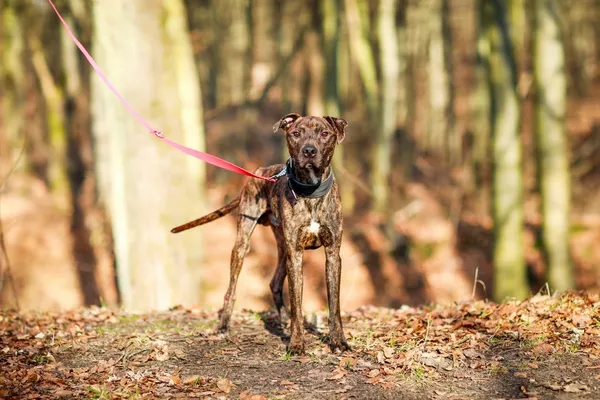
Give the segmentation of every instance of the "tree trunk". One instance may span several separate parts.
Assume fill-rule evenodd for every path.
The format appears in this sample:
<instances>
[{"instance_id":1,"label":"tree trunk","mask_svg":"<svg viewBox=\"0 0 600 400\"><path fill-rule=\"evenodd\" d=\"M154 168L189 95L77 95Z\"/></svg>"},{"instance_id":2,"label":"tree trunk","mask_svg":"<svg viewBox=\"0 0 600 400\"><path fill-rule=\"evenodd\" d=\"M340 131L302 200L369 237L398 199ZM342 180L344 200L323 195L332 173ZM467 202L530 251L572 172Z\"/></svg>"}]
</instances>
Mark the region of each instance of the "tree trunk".
<instances>
[{"instance_id":1,"label":"tree trunk","mask_svg":"<svg viewBox=\"0 0 600 400\"><path fill-rule=\"evenodd\" d=\"M78 49L58 20L54 19L53 27L60 35L62 70L64 74L64 99L63 107L65 119L65 133L67 140L67 169L70 190L69 199L71 210L70 214L71 220L70 226L73 259L85 305L99 305L101 296L107 304L117 304L117 294L114 282L114 268L98 270L99 263L92 244L92 236L89 221L95 217L91 211L94 206L95 196L92 182L93 176L91 157L92 150L91 135L89 131L90 119L87 95L89 87L82 77L83 68L79 65L81 57ZM69 7L64 6L61 13L77 37L86 42L80 28L86 26L85 21L81 20L81 14L85 13L85 6L82 0L69 0ZM108 275L108 279L104 280L103 292L101 295L99 282Z\"/></svg>"},{"instance_id":2,"label":"tree trunk","mask_svg":"<svg viewBox=\"0 0 600 400\"><path fill-rule=\"evenodd\" d=\"M252 44L251 48L252 54L250 98L255 99L259 98L265 86L274 73L275 66L277 61L276 57L275 36L275 22L276 18L274 6L274 0L255 0L250 3L252 18Z\"/></svg>"},{"instance_id":3,"label":"tree trunk","mask_svg":"<svg viewBox=\"0 0 600 400\"><path fill-rule=\"evenodd\" d=\"M377 120L378 94L378 86L374 56L372 50L368 35L368 23L369 15L360 11L367 10L368 12L368 8L364 3L365 0L345 0L345 13L348 30L352 60L358 67L365 96L365 104L368 114L368 118L373 121Z\"/></svg>"},{"instance_id":4,"label":"tree trunk","mask_svg":"<svg viewBox=\"0 0 600 400\"><path fill-rule=\"evenodd\" d=\"M454 137L453 88L451 65L451 38L449 24L449 17L448 0L432 0L429 40L429 98L430 104L428 138L428 143L432 151L442 156L445 160L449 160L450 155L459 151L459 147Z\"/></svg>"},{"instance_id":5,"label":"tree trunk","mask_svg":"<svg viewBox=\"0 0 600 400\"><path fill-rule=\"evenodd\" d=\"M169 232L171 227L196 216L203 211L198 205L201 199L198 164L191 173L192 165L186 156L155 139L145 131L98 78L94 75L92 105L95 116L93 129L96 140L96 154L101 199L107 204L112 223L120 293L124 306L130 309L165 308L178 304L190 304L200 301L202 249L199 230L176 236ZM198 127L202 125L199 85L190 45L182 0L104 0L94 3L94 53L98 63L133 107L172 140L195 147L202 138Z\"/></svg>"},{"instance_id":6,"label":"tree trunk","mask_svg":"<svg viewBox=\"0 0 600 400\"><path fill-rule=\"evenodd\" d=\"M600 13L600 3L596 0L581 0L574 2L559 2L555 7L558 13L559 23L562 18L561 29L565 29L562 35L563 45L567 51L566 58L571 65L571 69L566 66L569 73L567 77L572 80L572 84L580 96L588 95L590 90L593 86L592 82L599 69L600 43L599 29Z\"/></svg>"},{"instance_id":7,"label":"tree trunk","mask_svg":"<svg viewBox=\"0 0 600 400\"><path fill-rule=\"evenodd\" d=\"M389 218L390 204L390 180L393 143L392 139L396 130L398 94L399 62L399 56L396 27L396 0L381 0L379 4L377 34L378 32L381 75L380 108L378 129L376 130L372 158L373 209Z\"/></svg>"},{"instance_id":8,"label":"tree trunk","mask_svg":"<svg viewBox=\"0 0 600 400\"><path fill-rule=\"evenodd\" d=\"M509 0L507 5L508 9L508 19L510 27L510 33L511 41L513 44L515 59L518 66L525 66L526 36L527 31L526 18L526 0Z\"/></svg>"},{"instance_id":9,"label":"tree trunk","mask_svg":"<svg viewBox=\"0 0 600 400\"><path fill-rule=\"evenodd\" d=\"M306 25L309 15L308 10L305 9L300 2L293 0L281 0L281 21L278 32L279 38L279 63L281 66L292 53L294 49L294 45L297 39L299 30ZM301 108L305 102L302 96L302 89L306 71L303 57L294 57L290 62L286 79L281 85L282 108L288 112L296 112L301 113ZM287 148L284 148L284 154L287 155Z\"/></svg>"},{"instance_id":10,"label":"tree trunk","mask_svg":"<svg viewBox=\"0 0 600 400\"><path fill-rule=\"evenodd\" d=\"M489 67L490 57L490 44L489 25L490 21L486 20L486 7L488 7L486 0L479 0L477 6L476 14L477 22L477 28L476 51L477 61L475 74L477 79L475 91L472 98L472 108L474 111L474 134L473 157L473 165L475 180L477 182L476 187L480 188L487 174L489 161L490 139L490 114L491 108Z\"/></svg>"},{"instance_id":11,"label":"tree trunk","mask_svg":"<svg viewBox=\"0 0 600 400\"><path fill-rule=\"evenodd\" d=\"M391 184L401 184L412 179L411 175L416 157L414 138L414 132L409 128L413 124L414 104L415 96L413 92L414 87L413 82L414 78L412 72L411 64L414 58L408 43L409 37L409 25L408 21L410 6L408 2L404 2L399 8L397 12L397 31L399 79L397 81L398 102L397 103L397 125L399 129L397 136L392 142L396 145L394 159L395 168L397 168L398 173L396 176L393 166L391 176L393 179ZM398 183L393 182L395 177Z\"/></svg>"},{"instance_id":12,"label":"tree trunk","mask_svg":"<svg viewBox=\"0 0 600 400\"><path fill-rule=\"evenodd\" d=\"M492 180L492 194L494 229L494 247L493 251L494 269L494 297L498 302L510 297L521 299L527 296L528 292L524 254L524 236L522 156L522 145L520 140L519 125L520 118L518 98L516 92L516 70L507 22L506 10L500 0L486 0L486 19L491 49L489 61L489 72L491 96L491 139L493 171Z\"/></svg>"},{"instance_id":13,"label":"tree trunk","mask_svg":"<svg viewBox=\"0 0 600 400\"><path fill-rule=\"evenodd\" d=\"M306 34L304 54L308 76L308 84L306 98L306 109L308 114L320 116L325 115L324 92L324 80L325 66L320 41L320 36L315 30L311 30Z\"/></svg>"},{"instance_id":14,"label":"tree trunk","mask_svg":"<svg viewBox=\"0 0 600 400\"><path fill-rule=\"evenodd\" d=\"M248 64L249 58L250 31L248 22L249 8L248 0L220 0L213 1L216 14L216 27L218 34L217 54L219 59L218 64L217 86L216 91L217 107L241 104L246 100L250 79Z\"/></svg>"},{"instance_id":15,"label":"tree trunk","mask_svg":"<svg viewBox=\"0 0 600 400\"><path fill-rule=\"evenodd\" d=\"M181 0L170 0L164 2L163 6L165 14L165 29L164 36L167 43L165 47L166 57L171 61L173 70L170 82L174 81L174 85L179 99L179 103L177 109L181 123L185 128L182 133L187 146L201 151L205 151L204 113L202 103L202 93L198 69L193 56L193 51L187 25L187 19L185 6ZM205 203L204 192L206 177L206 164L192 157L186 157L188 176L200 190L202 197L198 199L200 205Z\"/></svg>"},{"instance_id":16,"label":"tree trunk","mask_svg":"<svg viewBox=\"0 0 600 400\"><path fill-rule=\"evenodd\" d=\"M570 209L570 177L567 150L567 140L564 127L566 110L566 84L564 51L557 13L557 2L553 0L535 0L534 57L534 72L536 87L536 123L537 163L540 180L543 225L542 240L547 259L548 279L551 288L560 291L572 289L574 284L570 255L570 243L569 239L570 225L569 219Z\"/></svg>"},{"instance_id":17,"label":"tree trunk","mask_svg":"<svg viewBox=\"0 0 600 400\"><path fill-rule=\"evenodd\" d=\"M3 94L0 100L0 117L4 134L0 140L0 159L12 159L12 149L19 149L22 145L21 135L24 121L24 109L26 90L25 71L23 67L23 57L25 46L24 41L22 21L19 17L13 1L8 1L0 6L0 19L1 23L0 34L1 41L0 56L0 86Z\"/></svg>"},{"instance_id":18,"label":"tree trunk","mask_svg":"<svg viewBox=\"0 0 600 400\"><path fill-rule=\"evenodd\" d=\"M491 101L489 69L490 45L487 22L485 18L486 2L480 0L473 4L476 30L475 42L476 60L474 75L475 81L474 89L469 99L472 123L469 129L469 142L465 142L466 146L465 172L468 174L466 191L477 200L473 205L477 212L487 214L490 209L490 177L491 173L490 146Z\"/></svg>"},{"instance_id":19,"label":"tree trunk","mask_svg":"<svg viewBox=\"0 0 600 400\"><path fill-rule=\"evenodd\" d=\"M340 9L340 0L324 0L321 2L322 12L322 27L323 49L325 60L324 70L325 72L325 115L339 117L343 118L341 109L339 88L340 84L340 65L339 60L340 48L340 28L341 24ZM352 183L347 181L339 180L340 192L344 214L348 215L353 212L355 200ZM344 155L345 151L344 145L337 147L334 154L334 167L342 168L346 168Z\"/></svg>"},{"instance_id":20,"label":"tree trunk","mask_svg":"<svg viewBox=\"0 0 600 400\"><path fill-rule=\"evenodd\" d=\"M39 83L46 107L46 121L49 140L48 147L49 148L48 175L50 187L56 196L62 206L67 207L69 184L67 169L67 140L66 124L64 110L64 94L62 88L58 86L50 70L42 44L36 32L30 31L28 38L28 42L31 53L33 67Z\"/></svg>"}]
</instances>

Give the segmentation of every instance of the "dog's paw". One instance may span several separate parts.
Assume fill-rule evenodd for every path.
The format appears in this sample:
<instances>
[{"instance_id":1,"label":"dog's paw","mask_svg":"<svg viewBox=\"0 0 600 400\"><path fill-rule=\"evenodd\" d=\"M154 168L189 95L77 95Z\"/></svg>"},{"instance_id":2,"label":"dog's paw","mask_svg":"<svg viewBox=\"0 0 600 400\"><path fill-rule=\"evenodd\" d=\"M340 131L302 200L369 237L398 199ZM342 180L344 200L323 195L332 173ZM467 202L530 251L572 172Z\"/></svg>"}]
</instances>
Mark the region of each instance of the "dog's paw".
<instances>
[{"instance_id":1,"label":"dog's paw","mask_svg":"<svg viewBox=\"0 0 600 400\"><path fill-rule=\"evenodd\" d=\"M298 342L290 342L287 347L287 352L291 354L292 355L300 356L305 354L305 348L304 343L305 342L302 341Z\"/></svg>"},{"instance_id":2,"label":"dog's paw","mask_svg":"<svg viewBox=\"0 0 600 400\"><path fill-rule=\"evenodd\" d=\"M332 353L337 354L342 353L345 351L352 351L352 349L349 345L346 340L346 339L342 336L335 339L334 338L330 338L329 342L329 346Z\"/></svg>"}]
</instances>

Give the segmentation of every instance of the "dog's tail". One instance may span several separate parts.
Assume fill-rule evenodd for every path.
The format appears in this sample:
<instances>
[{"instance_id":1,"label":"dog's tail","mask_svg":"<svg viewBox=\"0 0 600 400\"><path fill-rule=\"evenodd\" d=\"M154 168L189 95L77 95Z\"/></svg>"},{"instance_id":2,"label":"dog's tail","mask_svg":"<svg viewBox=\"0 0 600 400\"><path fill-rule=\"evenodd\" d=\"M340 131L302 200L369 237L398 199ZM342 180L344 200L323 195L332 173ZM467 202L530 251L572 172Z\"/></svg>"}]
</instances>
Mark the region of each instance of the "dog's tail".
<instances>
[{"instance_id":1,"label":"dog's tail","mask_svg":"<svg viewBox=\"0 0 600 400\"><path fill-rule=\"evenodd\" d=\"M240 202L240 197L237 197L232 201L228 204L213 212L197 219L176 227L171 230L171 233L176 233L199 226L210 222L215 220L228 214L236 208L237 208Z\"/></svg>"}]
</instances>

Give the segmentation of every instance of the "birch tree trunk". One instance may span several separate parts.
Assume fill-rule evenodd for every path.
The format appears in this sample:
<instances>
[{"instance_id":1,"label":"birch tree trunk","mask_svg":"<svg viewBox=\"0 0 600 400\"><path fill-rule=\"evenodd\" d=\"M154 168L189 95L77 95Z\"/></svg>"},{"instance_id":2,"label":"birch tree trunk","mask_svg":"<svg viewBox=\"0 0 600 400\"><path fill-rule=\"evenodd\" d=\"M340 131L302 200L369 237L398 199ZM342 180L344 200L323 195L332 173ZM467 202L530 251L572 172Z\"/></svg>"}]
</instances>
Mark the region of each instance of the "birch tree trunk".
<instances>
[{"instance_id":1,"label":"birch tree trunk","mask_svg":"<svg viewBox=\"0 0 600 400\"><path fill-rule=\"evenodd\" d=\"M494 297L498 302L510 297L521 299L527 296L528 292L524 254L524 238L523 234L524 224L523 198L522 147L519 130L520 122L519 102L516 91L516 69L507 21L506 11L501 0L484 0L486 4L486 18L490 43L489 72L491 96L491 139L493 172L492 177L492 194L494 229L494 247L493 251L494 269Z\"/></svg>"},{"instance_id":2,"label":"birch tree trunk","mask_svg":"<svg viewBox=\"0 0 600 400\"><path fill-rule=\"evenodd\" d=\"M557 13L557 0L535 0L534 58L534 72L536 87L536 123L537 163L540 180L543 225L542 236L543 245L547 259L548 281L552 289L562 291L574 288L574 280L571 264L569 235L570 229L570 177L567 150L567 140L565 132L566 97L567 93L564 50Z\"/></svg>"},{"instance_id":3,"label":"birch tree trunk","mask_svg":"<svg viewBox=\"0 0 600 400\"><path fill-rule=\"evenodd\" d=\"M379 45L381 76L380 105L378 129L375 133L375 140L372 157L372 172L373 206L375 210L383 215L388 216L390 205L390 185L391 163L393 144L392 139L396 130L397 114L399 66L399 56L396 27L396 0L381 0L378 9L378 24L377 29Z\"/></svg>"},{"instance_id":4,"label":"birch tree trunk","mask_svg":"<svg viewBox=\"0 0 600 400\"><path fill-rule=\"evenodd\" d=\"M108 205L114 237L119 289L124 306L130 309L162 309L178 304L191 304L200 300L202 249L199 230L176 236L169 232L171 227L194 217L202 212L201 189L202 165L152 137L126 110L95 74L92 81L92 110L95 115L93 129L96 141L96 156L101 200ZM171 139L195 147L202 139L202 119L198 77L193 61L184 9L181 0L104 0L94 3L94 54L98 63L123 95L142 116Z\"/></svg>"}]
</instances>

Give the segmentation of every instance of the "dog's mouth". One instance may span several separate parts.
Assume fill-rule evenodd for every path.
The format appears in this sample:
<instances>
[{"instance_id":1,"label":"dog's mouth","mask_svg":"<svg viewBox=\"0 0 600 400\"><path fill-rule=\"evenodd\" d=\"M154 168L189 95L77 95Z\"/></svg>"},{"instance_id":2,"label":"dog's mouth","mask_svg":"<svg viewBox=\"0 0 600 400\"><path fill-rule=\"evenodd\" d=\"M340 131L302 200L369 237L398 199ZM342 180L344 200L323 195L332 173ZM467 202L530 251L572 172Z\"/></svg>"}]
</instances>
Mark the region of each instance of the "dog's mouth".
<instances>
[{"instance_id":1,"label":"dog's mouth","mask_svg":"<svg viewBox=\"0 0 600 400\"><path fill-rule=\"evenodd\" d=\"M317 184L321 181L321 177L323 172L319 166L312 160L302 160L295 165L295 174L297 178L304 182L308 184Z\"/></svg>"},{"instance_id":2,"label":"dog's mouth","mask_svg":"<svg viewBox=\"0 0 600 400\"><path fill-rule=\"evenodd\" d=\"M320 162L321 161L314 158L306 158L302 157L298 162L298 167L302 169L308 170L312 170L318 173L321 169Z\"/></svg>"}]
</instances>

